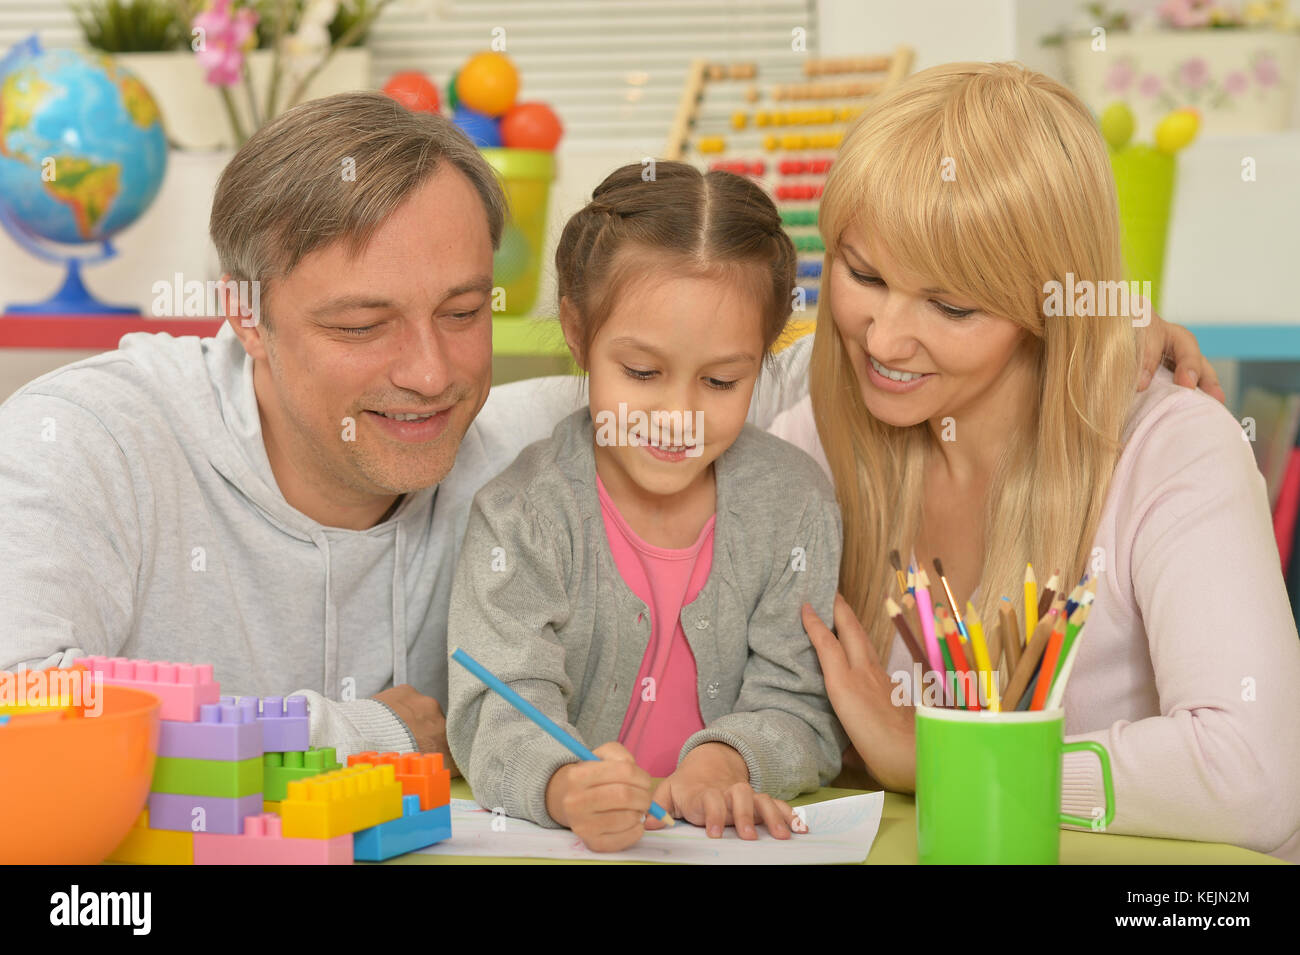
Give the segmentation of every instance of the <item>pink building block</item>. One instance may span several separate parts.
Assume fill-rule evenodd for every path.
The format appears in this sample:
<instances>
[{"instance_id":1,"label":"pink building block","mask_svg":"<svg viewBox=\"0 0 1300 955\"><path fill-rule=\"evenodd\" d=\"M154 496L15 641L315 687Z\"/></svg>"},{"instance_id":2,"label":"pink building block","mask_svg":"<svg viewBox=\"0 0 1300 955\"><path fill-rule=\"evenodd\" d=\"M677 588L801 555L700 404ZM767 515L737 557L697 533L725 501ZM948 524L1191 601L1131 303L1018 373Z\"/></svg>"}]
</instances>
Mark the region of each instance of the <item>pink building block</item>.
<instances>
[{"instance_id":1,"label":"pink building block","mask_svg":"<svg viewBox=\"0 0 1300 955\"><path fill-rule=\"evenodd\" d=\"M102 673L104 684L126 686L156 694L162 701L160 719L195 723L199 718L199 709L203 704L217 703L219 699L219 684L213 680L213 668L211 664L195 665L99 656L91 656L82 661L95 673Z\"/></svg>"},{"instance_id":2,"label":"pink building block","mask_svg":"<svg viewBox=\"0 0 1300 955\"><path fill-rule=\"evenodd\" d=\"M353 835L349 833L328 839L288 838L282 836L280 817L270 812L245 818L243 835L227 835L208 832L194 834L194 865L349 865L353 863Z\"/></svg>"},{"instance_id":3,"label":"pink building block","mask_svg":"<svg viewBox=\"0 0 1300 955\"><path fill-rule=\"evenodd\" d=\"M162 719L157 755L161 757L175 757L224 761L240 761L255 757L260 760L263 754L262 724L258 717L256 701L250 697L237 705L233 697L223 696L218 704L201 704L197 723Z\"/></svg>"},{"instance_id":4,"label":"pink building block","mask_svg":"<svg viewBox=\"0 0 1300 955\"><path fill-rule=\"evenodd\" d=\"M286 699L272 696L258 699L259 719L263 729L263 747L265 752L307 751L310 747L310 728L307 698L303 696L291 696Z\"/></svg>"}]
</instances>

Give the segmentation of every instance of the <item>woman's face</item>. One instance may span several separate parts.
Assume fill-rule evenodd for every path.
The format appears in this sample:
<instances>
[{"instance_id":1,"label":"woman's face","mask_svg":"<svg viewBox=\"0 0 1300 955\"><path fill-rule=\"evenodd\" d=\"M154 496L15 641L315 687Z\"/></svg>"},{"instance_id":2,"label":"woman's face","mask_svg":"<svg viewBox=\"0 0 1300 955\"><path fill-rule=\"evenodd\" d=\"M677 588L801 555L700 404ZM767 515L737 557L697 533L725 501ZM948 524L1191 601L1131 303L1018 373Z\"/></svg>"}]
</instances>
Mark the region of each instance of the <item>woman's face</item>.
<instances>
[{"instance_id":1,"label":"woman's face","mask_svg":"<svg viewBox=\"0 0 1300 955\"><path fill-rule=\"evenodd\" d=\"M1008 369L1026 333L1011 321L979 311L976 303L938 287L936 282L908 270L891 258L887 250L868 243L860 227L847 228L841 241L841 254L833 261L830 279L833 318L853 365L867 410L880 421L900 427L951 417L960 420L995 394L1012 391L1005 386Z\"/></svg>"}]
</instances>

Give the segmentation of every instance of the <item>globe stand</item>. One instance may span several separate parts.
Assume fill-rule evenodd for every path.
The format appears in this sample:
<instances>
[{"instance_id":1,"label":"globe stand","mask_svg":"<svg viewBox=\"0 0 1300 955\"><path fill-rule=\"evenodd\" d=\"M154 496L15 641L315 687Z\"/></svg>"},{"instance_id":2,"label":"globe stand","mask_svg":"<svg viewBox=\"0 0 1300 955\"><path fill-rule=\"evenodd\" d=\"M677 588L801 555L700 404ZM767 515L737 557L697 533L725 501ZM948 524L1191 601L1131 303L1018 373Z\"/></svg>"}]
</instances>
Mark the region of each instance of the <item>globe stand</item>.
<instances>
[{"instance_id":1,"label":"globe stand","mask_svg":"<svg viewBox=\"0 0 1300 955\"><path fill-rule=\"evenodd\" d=\"M113 305L99 301L86 288L81 277L81 266L108 260L116 256L116 251L108 240L103 240L100 254L83 257L63 256L44 248L36 237L20 224L0 202L0 223L20 245L37 257L66 266L67 273L63 284L53 296L41 302L7 305L3 315L141 315L140 309L130 306Z\"/></svg>"}]
</instances>

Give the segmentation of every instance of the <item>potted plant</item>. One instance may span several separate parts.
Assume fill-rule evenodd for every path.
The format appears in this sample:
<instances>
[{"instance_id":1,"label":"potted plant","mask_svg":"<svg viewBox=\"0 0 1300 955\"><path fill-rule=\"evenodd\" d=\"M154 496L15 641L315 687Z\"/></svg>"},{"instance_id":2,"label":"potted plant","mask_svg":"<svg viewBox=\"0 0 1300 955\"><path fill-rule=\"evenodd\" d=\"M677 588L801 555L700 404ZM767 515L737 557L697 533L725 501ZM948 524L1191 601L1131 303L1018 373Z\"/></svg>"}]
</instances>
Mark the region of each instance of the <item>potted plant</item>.
<instances>
[{"instance_id":1,"label":"potted plant","mask_svg":"<svg viewBox=\"0 0 1300 955\"><path fill-rule=\"evenodd\" d=\"M1183 108L1197 109L1206 135L1285 129L1290 119L1300 57L1300 22L1290 15L1285 0L1257 0L1240 5L1216 0L1164 0L1153 16L1137 19L1099 3L1084 4L1085 16L1070 29L1042 39L1045 44L1062 43L1072 87L1097 115L1113 102L1122 101L1132 110L1138 128L1149 132L1171 111Z\"/></svg>"}]
</instances>

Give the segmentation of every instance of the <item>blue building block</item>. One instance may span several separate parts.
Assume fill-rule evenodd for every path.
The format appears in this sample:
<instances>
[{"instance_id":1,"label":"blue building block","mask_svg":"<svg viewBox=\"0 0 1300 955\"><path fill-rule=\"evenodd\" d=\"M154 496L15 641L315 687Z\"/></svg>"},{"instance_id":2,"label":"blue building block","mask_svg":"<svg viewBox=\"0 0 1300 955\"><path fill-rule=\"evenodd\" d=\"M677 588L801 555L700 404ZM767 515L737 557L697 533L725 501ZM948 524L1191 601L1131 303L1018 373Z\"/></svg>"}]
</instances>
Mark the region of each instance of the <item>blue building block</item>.
<instances>
[{"instance_id":1,"label":"blue building block","mask_svg":"<svg viewBox=\"0 0 1300 955\"><path fill-rule=\"evenodd\" d=\"M0 717L0 727L8 723L10 719L10 717L6 715Z\"/></svg>"},{"instance_id":2,"label":"blue building block","mask_svg":"<svg viewBox=\"0 0 1300 955\"><path fill-rule=\"evenodd\" d=\"M451 833L450 804L420 811L418 795L405 795L402 802L403 816L354 833L354 859L358 861L383 861L434 844L450 837Z\"/></svg>"}]
</instances>

